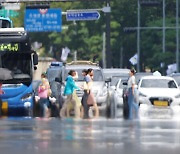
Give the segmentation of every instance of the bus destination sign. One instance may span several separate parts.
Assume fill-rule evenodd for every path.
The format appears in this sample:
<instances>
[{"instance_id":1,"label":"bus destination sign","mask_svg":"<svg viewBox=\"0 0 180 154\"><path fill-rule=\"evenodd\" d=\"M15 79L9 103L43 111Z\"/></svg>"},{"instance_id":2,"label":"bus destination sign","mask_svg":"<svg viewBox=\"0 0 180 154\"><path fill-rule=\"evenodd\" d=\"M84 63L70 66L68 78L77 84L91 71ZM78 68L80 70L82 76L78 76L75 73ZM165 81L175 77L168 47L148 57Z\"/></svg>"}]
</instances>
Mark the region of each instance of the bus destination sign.
<instances>
[{"instance_id":1,"label":"bus destination sign","mask_svg":"<svg viewBox=\"0 0 180 154\"><path fill-rule=\"evenodd\" d=\"M19 43L0 43L0 52L5 51L13 52L17 52L20 51L20 47Z\"/></svg>"}]
</instances>

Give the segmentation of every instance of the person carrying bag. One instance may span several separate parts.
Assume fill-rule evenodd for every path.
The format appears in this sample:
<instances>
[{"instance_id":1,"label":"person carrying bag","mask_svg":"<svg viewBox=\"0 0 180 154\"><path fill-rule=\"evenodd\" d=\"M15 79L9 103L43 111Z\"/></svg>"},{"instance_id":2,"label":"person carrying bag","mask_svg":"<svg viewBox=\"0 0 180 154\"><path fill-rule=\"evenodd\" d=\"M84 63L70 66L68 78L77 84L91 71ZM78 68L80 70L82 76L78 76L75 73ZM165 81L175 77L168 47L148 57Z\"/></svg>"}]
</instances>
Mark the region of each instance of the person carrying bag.
<instances>
[{"instance_id":1,"label":"person carrying bag","mask_svg":"<svg viewBox=\"0 0 180 154\"><path fill-rule=\"evenodd\" d=\"M87 105L89 106L93 106L94 111L95 109L95 115L93 116L97 118L99 115L99 110L94 96L92 92L93 80L93 68L92 70L91 68L87 70L87 77L89 78L89 82L87 82L87 88L88 86L87 94L88 92Z\"/></svg>"}]
</instances>

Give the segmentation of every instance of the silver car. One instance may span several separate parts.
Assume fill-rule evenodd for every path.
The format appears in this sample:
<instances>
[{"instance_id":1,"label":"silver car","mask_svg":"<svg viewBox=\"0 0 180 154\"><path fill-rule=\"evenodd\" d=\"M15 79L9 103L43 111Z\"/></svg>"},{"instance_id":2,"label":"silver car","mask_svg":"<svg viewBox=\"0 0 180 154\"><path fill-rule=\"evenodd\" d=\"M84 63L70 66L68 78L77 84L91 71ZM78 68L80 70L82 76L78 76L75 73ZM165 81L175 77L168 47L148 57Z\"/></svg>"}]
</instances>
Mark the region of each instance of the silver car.
<instances>
[{"instance_id":1,"label":"silver car","mask_svg":"<svg viewBox=\"0 0 180 154\"><path fill-rule=\"evenodd\" d=\"M127 86L127 82L128 80L126 79L124 80L120 78L119 79L115 87L114 91L112 95L113 101L111 103L111 117L114 118L118 118L123 116L123 109L124 101L123 96L124 90Z\"/></svg>"},{"instance_id":2,"label":"silver car","mask_svg":"<svg viewBox=\"0 0 180 154\"><path fill-rule=\"evenodd\" d=\"M106 111L108 107L108 90L106 85L105 80L101 67L94 63L87 61L74 61L70 63L68 63L66 64L63 69L62 74L62 81L66 82L65 81L66 77L68 76L68 72L71 70L75 70L77 73L78 78L75 81L78 86L81 87L83 86L84 78L82 75L82 71L83 69L87 69L92 68L94 73L93 82L93 84L92 91L96 99L97 104L100 111L101 110ZM82 98L84 92L82 91L84 90L81 90L77 91L77 94L80 99ZM61 90L63 93L63 89ZM63 88L65 87L61 87Z\"/></svg>"}]
</instances>

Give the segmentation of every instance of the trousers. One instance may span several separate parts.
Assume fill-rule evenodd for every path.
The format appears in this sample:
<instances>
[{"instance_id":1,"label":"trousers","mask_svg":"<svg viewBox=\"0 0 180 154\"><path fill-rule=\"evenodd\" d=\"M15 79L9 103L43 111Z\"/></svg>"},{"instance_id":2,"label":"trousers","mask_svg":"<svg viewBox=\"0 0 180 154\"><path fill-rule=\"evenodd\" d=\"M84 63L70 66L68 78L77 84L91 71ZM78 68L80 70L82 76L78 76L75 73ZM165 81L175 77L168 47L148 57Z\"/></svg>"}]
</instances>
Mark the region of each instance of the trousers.
<instances>
[{"instance_id":1,"label":"trousers","mask_svg":"<svg viewBox=\"0 0 180 154\"><path fill-rule=\"evenodd\" d=\"M89 110L89 104L88 106L87 101L89 94L85 89L84 92L84 93L82 97L82 101L81 102L84 109L84 118L89 118L89 112L88 114Z\"/></svg>"},{"instance_id":2,"label":"trousers","mask_svg":"<svg viewBox=\"0 0 180 154\"><path fill-rule=\"evenodd\" d=\"M138 118L138 113L139 107L138 103L135 102L135 98L132 92L132 88L129 88L128 91L128 99L129 113L129 119L133 119L133 108L135 110L136 114L136 118Z\"/></svg>"}]
</instances>

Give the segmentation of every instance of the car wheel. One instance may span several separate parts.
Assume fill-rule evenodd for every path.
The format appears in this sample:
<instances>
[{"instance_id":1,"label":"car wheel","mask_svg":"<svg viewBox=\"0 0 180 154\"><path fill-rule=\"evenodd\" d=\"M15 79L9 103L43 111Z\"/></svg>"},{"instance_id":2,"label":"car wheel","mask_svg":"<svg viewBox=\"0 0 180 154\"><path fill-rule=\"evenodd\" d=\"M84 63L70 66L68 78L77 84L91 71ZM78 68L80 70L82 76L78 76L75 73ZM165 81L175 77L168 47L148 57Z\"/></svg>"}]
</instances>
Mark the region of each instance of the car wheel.
<instances>
[{"instance_id":1,"label":"car wheel","mask_svg":"<svg viewBox=\"0 0 180 154\"><path fill-rule=\"evenodd\" d=\"M110 116L111 118L115 118L115 102L113 97L110 103Z\"/></svg>"},{"instance_id":2,"label":"car wheel","mask_svg":"<svg viewBox=\"0 0 180 154\"><path fill-rule=\"evenodd\" d=\"M110 96L108 96L106 110L106 114L107 118L111 118L111 100Z\"/></svg>"}]
</instances>

